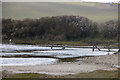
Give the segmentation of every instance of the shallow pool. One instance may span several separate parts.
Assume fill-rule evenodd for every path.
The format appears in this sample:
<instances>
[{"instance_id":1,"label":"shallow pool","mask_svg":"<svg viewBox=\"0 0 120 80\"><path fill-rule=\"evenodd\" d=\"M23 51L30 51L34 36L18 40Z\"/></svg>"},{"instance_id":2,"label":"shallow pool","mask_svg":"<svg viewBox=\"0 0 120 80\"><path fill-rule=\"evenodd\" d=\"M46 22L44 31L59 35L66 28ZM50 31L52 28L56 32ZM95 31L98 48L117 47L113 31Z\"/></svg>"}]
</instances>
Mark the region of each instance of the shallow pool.
<instances>
[{"instance_id":1,"label":"shallow pool","mask_svg":"<svg viewBox=\"0 0 120 80\"><path fill-rule=\"evenodd\" d=\"M0 58L0 59L2 66L21 66L25 65L23 66L34 65L47 64L54 64L58 62L58 59L48 58Z\"/></svg>"}]
</instances>

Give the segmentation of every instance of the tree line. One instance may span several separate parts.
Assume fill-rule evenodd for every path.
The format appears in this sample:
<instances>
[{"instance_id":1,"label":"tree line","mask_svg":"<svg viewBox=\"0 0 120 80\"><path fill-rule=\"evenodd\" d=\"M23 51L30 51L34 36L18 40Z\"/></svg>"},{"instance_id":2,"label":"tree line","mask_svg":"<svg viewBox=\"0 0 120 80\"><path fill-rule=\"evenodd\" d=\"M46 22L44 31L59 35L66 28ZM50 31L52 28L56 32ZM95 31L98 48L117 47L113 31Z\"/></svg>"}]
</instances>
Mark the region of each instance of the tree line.
<instances>
[{"instance_id":1,"label":"tree line","mask_svg":"<svg viewBox=\"0 0 120 80\"><path fill-rule=\"evenodd\" d=\"M80 40L82 39L89 38L93 39L96 38L105 38L103 39L112 38L116 38L117 36L118 22L113 20L100 24L99 24L96 22L94 22L86 17L78 16L54 16L52 17L43 17L39 19L26 19L22 20L6 19L2 19L2 38L3 40L16 39L26 39L41 40L60 41Z\"/></svg>"}]
</instances>

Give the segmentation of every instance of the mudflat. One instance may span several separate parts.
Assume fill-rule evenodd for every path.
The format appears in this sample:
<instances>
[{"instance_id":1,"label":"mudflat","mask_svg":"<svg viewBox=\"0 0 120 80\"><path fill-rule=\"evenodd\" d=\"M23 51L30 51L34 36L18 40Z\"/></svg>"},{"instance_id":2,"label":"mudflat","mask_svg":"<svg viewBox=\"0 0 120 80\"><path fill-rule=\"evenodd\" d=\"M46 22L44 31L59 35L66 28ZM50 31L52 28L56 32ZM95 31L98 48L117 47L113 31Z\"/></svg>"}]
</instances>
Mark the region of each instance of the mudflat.
<instances>
[{"instance_id":1,"label":"mudflat","mask_svg":"<svg viewBox=\"0 0 120 80\"><path fill-rule=\"evenodd\" d=\"M2 68L3 72L4 70L9 71L13 73L38 73L42 74L57 75L61 75L76 74L80 73L91 72L97 70L116 70L118 69L114 66L117 66L118 62L118 56L119 52L118 54L108 55L103 56L91 57L86 57L84 61L82 62L84 63L65 63L49 64L34 65L32 66L3 66Z\"/></svg>"}]
</instances>

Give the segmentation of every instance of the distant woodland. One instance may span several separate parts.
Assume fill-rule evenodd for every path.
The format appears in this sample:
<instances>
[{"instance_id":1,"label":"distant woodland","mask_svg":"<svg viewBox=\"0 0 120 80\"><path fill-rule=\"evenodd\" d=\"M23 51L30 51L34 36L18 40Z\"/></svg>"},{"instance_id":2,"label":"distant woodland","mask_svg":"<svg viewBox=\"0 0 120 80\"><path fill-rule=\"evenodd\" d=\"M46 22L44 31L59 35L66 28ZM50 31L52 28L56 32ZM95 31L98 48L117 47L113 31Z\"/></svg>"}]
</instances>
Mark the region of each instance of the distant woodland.
<instances>
[{"instance_id":1,"label":"distant woodland","mask_svg":"<svg viewBox=\"0 0 120 80\"><path fill-rule=\"evenodd\" d=\"M24 39L41 40L58 41L72 41L86 39L86 38L93 39L97 38L108 39L115 39L117 37L118 31L118 22L116 21L111 20L104 23L99 24L88 19L88 18L80 16L54 16L52 17L43 17L39 19L27 19L21 20L7 19L3 19L2 22L2 38L3 40L16 39Z\"/></svg>"}]
</instances>

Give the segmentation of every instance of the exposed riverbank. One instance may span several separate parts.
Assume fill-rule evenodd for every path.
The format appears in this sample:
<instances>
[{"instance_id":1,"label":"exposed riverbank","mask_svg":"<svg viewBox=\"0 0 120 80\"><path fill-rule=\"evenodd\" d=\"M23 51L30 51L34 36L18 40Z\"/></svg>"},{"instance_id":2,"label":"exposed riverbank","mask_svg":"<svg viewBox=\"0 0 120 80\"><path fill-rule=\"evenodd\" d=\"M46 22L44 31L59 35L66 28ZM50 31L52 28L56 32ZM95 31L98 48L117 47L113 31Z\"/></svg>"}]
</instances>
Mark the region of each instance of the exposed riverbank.
<instances>
[{"instance_id":1,"label":"exposed riverbank","mask_svg":"<svg viewBox=\"0 0 120 80\"><path fill-rule=\"evenodd\" d=\"M89 57L85 58L84 63L62 63L54 64L50 64L44 65L46 64L41 65L27 66L6 66L2 67L2 70L4 70L14 73L37 73L45 75L43 74L45 74L53 76L62 76L77 75L77 77L79 77L78 74L86 73L89 74L89 72L93 72L94 73L93 71L99 70L103 70L104 73L104 71L106 72L113 71L114 73L114 70L116 75L117 73L116 71L118 70L116 66L117 66L118 60L118 56L119 52L118 54L109 55L99 56L93 57Z\"/></svg>"},{"instance_id":2,"label":"exposed riverbank","mask_svg":"<svg viewBox=\"0 0 120 80\"><path fill-rule=\"evenodd\" d=\"M85 58L84 62L87 63L96 64L105 66L103 65L105 65L113 67L118 66L118 56L120 53L119 51L119 53L111 55L98 56L94 57L85 57L84 60Z\"/></svg>"}]
</instances>

